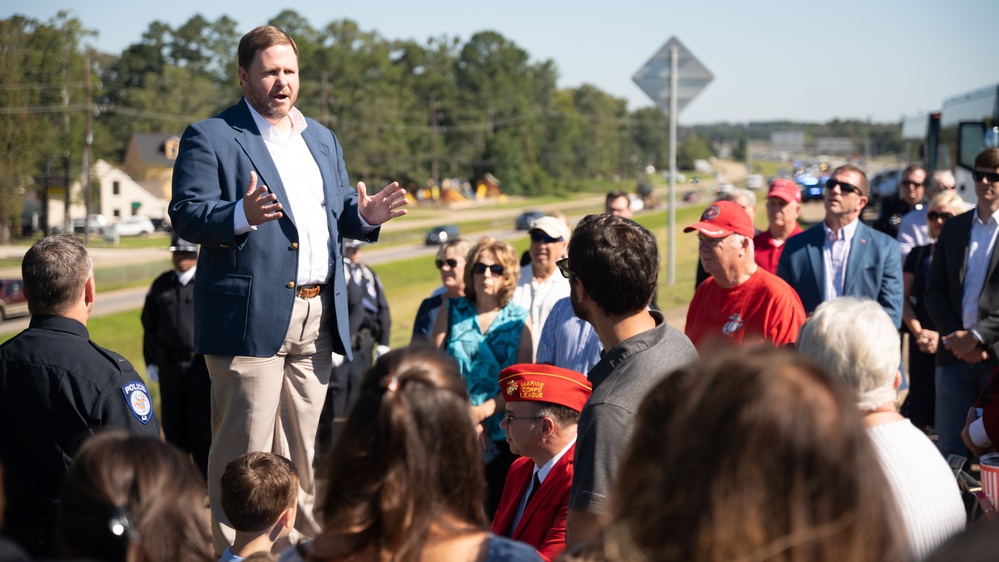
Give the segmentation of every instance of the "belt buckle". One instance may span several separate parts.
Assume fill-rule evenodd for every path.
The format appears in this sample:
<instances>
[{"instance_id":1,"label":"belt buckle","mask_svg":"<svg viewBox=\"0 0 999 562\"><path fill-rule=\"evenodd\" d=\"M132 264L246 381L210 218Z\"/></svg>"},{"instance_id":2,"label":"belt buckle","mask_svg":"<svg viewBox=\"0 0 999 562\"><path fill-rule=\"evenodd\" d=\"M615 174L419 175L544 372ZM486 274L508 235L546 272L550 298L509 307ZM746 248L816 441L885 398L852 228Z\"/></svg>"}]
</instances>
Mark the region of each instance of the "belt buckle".
<instances>
[{"instance_id":1,"label":"belt buckle","mask_svg":"<svg viewBox=\"0 0 999 562\"><path fill-rule=\"evenodd\" d=\"M322 285L316 285L311 287L307 286L302 286L297 289L296 294L299 298L306 299L311 299L319 295L321 291Z\"/></svg>"}]
</instances>

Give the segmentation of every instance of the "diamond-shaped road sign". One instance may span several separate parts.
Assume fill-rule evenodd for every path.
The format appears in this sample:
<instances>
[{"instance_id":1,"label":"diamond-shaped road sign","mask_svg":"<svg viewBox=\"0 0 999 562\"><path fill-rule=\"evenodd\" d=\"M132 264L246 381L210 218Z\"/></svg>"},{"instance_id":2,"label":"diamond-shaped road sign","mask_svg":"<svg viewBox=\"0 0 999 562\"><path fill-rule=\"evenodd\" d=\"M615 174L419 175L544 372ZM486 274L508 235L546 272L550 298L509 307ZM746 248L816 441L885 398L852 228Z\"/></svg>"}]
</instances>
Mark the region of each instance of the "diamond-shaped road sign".
<instances>
[{"instance_id":1,"label":"diamond-shaped road sign","mask_svg":"<svg viewBox=\"0 0 999 562\"><path fill-rule=\"evenodd\" d=\"M676 37L671 37L633 77L633 81L649 96L664 113L669 114L670 98L671 51L674 46L678 47L677 79L677 109L678 113L713 80L713 74L682 45Z\"/></svg>"}]
</instances>

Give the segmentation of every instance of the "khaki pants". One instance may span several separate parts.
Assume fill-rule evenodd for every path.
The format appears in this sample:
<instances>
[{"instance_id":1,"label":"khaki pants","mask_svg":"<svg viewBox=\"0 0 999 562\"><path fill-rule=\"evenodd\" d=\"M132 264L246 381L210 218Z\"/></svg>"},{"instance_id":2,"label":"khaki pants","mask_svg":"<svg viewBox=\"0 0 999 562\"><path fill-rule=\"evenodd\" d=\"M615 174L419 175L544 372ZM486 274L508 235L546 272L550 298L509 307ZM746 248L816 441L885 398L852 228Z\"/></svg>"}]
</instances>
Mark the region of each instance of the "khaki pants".
<instances>
[{"instance_id":1,"label":"khaki pants","mask_svg":"<svg viewBox=\"0 0 999 562\"><path fill-rule=\"evenodd\" d=\"M289 539L293 544L303 537L315 537L320 530L314 514L316 488L313 467L315 437L332 368L332 343L330 325L332 306L329 291L311 299L296 298L289 328L284 343L276 356L261 358L253 357L205 356L212 381L212 440L208 470L208 487L212 518L213 545L216 553L221 553L233 542L235 534L220 504L220 479L228 463L247 452L269 451L289 458L297 467L300 479L299 502L295 529Z\"/></svg>"}]
</instances>

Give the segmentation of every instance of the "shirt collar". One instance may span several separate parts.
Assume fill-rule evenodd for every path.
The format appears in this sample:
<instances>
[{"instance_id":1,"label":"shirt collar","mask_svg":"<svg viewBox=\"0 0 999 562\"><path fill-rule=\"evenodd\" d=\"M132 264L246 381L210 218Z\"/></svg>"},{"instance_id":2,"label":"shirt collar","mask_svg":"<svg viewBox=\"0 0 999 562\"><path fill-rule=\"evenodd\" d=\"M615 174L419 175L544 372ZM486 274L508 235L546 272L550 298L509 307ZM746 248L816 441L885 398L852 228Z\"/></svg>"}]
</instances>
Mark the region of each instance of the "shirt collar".
<instances>
[{"instance_id":1,"label":"shirt collar","mask_svg":"<svg viewBox=\"0 0 999 562\"><path fill-rule=\"evenodd\" d=\"M576 442L576 437L573 437L571 441L557 454L544 465L539 468L536 464L534 472L537 473L539 481L543 483L547 476L552 470L554 466L562 457Z\"/></svg>"},{"instance_id":2,"label":"shirt collar","mask_svg":"<svg viewBox=\"0 0 999 562\"><path fill-rule=\"evenodd\" d=\"M194 277L196 269L196 266L194 266L188 270L184 272L180 272L175 270L178 280L182 286L186 286Z\"/></svg>"},{"instance_id":3,"label":"shirt collar","mask_svg":"<svg viewBox=\"0 0 999 562\"><path fill-rule=\"evenodd\" d=\"M843 234L843 239L847 241L852 241L860 222L859 220L855 220L850 223L842 227L840 230ZM833 232L824 221L821 223L824 230L825 236L827 240L833 240L838 239L839 231Z\"/></svg>"},{"instance_id":4,"label":"shirt collar","mask_svg":"<svg viewBox=\"0 0 999 562\"><path fill-rule=\"evenodd\" d=\"M989 219L985 221L981 221L978 214L976 209L973 215L975 222L981 225L987 225L991 222L993 224L999 224L999 210L990 215Z\"/></svg>"},{"instance_id":5,"label":"shirt collar","mask_svg":"<svg viewBox=\"0 0 999 562\"><path fill-rule=\"evenodd\" d=\"M302 114L294 105L288 113L292 121L292 128L290 132L280 132L268 121L261 115L246 101L246 105L262 137L266 140L277 140L283 138L287 138L292 134L301 134L307 128L307 122Z\"/></svg>"}]
</instances>

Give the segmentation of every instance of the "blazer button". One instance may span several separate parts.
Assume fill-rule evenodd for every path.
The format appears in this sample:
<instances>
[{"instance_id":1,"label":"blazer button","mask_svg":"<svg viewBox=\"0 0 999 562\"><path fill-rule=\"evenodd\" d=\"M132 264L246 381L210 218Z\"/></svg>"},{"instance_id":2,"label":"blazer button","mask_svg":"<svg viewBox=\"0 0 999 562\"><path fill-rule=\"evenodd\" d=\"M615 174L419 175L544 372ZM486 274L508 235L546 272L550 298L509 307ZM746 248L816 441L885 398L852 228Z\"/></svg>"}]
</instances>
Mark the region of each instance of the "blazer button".
<instances>
[{"instance_id":1,"label":"blazer button","mask_svg":"<svg viewBox=\"0 0 999 562\"><path fill-rule=\"evenodd\" d=\"M291 242L291 248L292 250L296 250L299 248L299 244L297 242L293 242L292 244Z\"/></svg>"},{"instance_id":2,"label":"blazer button","mask_svg":"<svg viewBox=\"0 0 999 562\"><path fill-rule=\"evenodd\" d=\"M286 284L286 287L290 289L295 287L295 283L296 282L290 281Z\"/></svg>"},{"instance_id":3,"label":"blazer button","mask_svg":"<svg viewBox=\"0 0 999 562\"><path fill-rule=\"evenodd\" d=\"M230 245L222 243L224 244L219 244L219 247L222 249L228 249Z\"/></svg>"}]
</instances>

